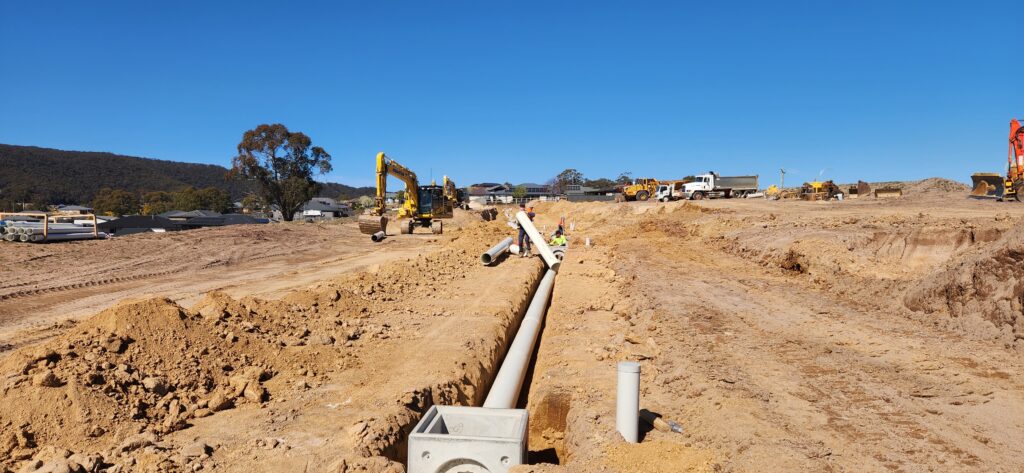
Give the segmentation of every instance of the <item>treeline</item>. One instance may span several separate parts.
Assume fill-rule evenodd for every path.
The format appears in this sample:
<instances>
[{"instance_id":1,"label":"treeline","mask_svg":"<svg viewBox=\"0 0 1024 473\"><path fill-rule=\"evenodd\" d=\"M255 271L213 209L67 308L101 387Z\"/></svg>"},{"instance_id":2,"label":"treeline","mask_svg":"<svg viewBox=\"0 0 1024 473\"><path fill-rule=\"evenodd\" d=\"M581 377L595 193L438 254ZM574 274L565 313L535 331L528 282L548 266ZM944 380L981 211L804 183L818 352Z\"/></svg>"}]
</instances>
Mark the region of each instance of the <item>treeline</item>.
<instances>
[{"instance_id":1,"label":"treeline","mask_svg":"<svg viewBox=\"0 0 1024 473\"><path fill-rule=\"evenodd\" d=\"M156 215L174 210L188 211L199 210L210 210L225 214L233 208L233 204L228 193L220 189L213 187L202 189L188 187L176 192L155 191L146 193L141 196L124 189L115 189L107 188L101 189L91 203L96 213L105 215L118 216L137 214L148 215Z\"/></svg>"},{"instance_id":2,"label":"treeline","mask_svg":"<svg viewBox=\"0 0 1024 473\"><path fill-rule=\"evenodd\" d=\"M85 152L0 144L0 209L15 210L15 204L28 203L39 209L49 205L72 204L87 204L94 201L103 189L119 189L136 196L141 209L143 195L154 192L176 193L188 188L204 190L214 188L224 192L230 201L237 201L256 190L252 182L228 179L226 167L213 165L176 162L125 156L102 152ZM373 194L373 187L357 188L335 183L323 183L318 196L346 199Z\"/></svg>"}]
</instances>

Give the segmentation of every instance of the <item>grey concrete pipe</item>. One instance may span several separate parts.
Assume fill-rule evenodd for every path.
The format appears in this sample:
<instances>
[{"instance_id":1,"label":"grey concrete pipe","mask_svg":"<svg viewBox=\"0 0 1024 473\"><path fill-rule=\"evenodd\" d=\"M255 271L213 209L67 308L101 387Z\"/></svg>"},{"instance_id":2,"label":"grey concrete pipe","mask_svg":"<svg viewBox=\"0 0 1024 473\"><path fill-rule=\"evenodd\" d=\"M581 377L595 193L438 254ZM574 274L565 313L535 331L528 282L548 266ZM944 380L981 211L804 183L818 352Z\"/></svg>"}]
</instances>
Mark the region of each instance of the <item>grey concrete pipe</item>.
<instances>
[{"instance_id":1,"label":"grey concrete pipe","mask_svg":"<svg viewBox=\"0 0 1024 473\"><path fill-rule=\"evenodd\" d=\"M371 235L371 240L374 242L379 242L383 241L386 237L386 233L384 231L380 231Z\"/></svg>"},{"instance_id":2,"label":"grey concrete pipe","mask_svg":"<svg viewBox=\"0 0 1024 473\"><path fill-rule=\"evenodd\" d=\"M512 244L514 238L508 237L497 244L481 255L481 260L484 265L491 265L497 260L499 256L509 250L509 248Z\"/></svg>"},{"instance_id":3,"label":"grey concrete pipe","mask_svg":"<svg viewBox=\"0 0 1024 473\"><path fill-rule=\"evenodd\" d=\"M556 271L549 269L540 282L513 341L510 346L482 407L491 408L510 409L515 408L522 385L529 367L535 346L553 289Z\"/></svg>"},{"instance_id":4,"label":"grey concrete pipe","mask_svg":"<svg viewBox=\"0 0 1024 473\"><path fill-rule=\"evenodd\" d=\"M530 239L532 244L538 251L549 268L553 271L557 272L561 263L551 250L546 241L533 224L526 213L520 210L516 215L519 224L526 232Z\"/></svg>"},{"instance_id":5,"label":"grey concrete pipe","mask_svg":"<svg viewBox=\"0 0 1024 473\"><path fill-rule=\"evenodd\" d=\"M12 242L17 240L19 236L15 233L8 233L3 236L5 241Z\"/></svg>"}]
</instances>

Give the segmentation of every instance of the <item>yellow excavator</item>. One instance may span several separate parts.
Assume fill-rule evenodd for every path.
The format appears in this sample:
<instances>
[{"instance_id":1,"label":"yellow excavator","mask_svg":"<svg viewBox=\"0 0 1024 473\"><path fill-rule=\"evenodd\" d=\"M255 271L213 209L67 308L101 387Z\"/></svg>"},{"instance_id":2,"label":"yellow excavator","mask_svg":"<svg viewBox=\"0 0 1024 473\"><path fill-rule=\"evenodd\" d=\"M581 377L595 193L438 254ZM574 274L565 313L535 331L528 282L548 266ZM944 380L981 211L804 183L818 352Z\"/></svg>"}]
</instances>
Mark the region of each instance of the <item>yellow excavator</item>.
<instances>
[{"instance_id":1,"label":"yellow excavator","mask_svg":"<svg viewBox=\"0 0 1024 473\"><path fill-rule=\"evenodd\" d=\"M464 210L468 210L468 206L466 202L466 198L465 191L457 188L454 182L448 176L444 176L443 180L444 194L453 208L460 208Z\"/></svg>"},{"instance_id":2,"label":"yellow excavator","mask_svg":"<svg viewBox=\"0 0 1024 473\"><path fill-rule=\"evenodd\" d=\"M452 207L478 214L484 221L493 221L497 216L497 208L491 207L475 210L471 210L465 189L457 188L454 182L446 176L444 176L443 185L445 192L445 196L449 201Z\"/></svg>"},{"instance_id":3,"label":"yellow excavator","mask_svg":"<svg viewBox=\"0 0 1024 473\"><path fill-rule=\"evenodd\" d=\"M376 157L376 192L374 206L368 213L359 217L359 228L363 234L373 234L386 230L388 222L386 200L388 176L392 176L402 181L405 185L405 200L396 212L400 233L405 234L413 233L415 227L419 226L431 229L433 234L442 234L444 225L440 219L452 218L454 205L446 190L449 179L445 178L446 186L430 185L420 186L415 173L380 152Z\"/></svg>"}]
</instances>

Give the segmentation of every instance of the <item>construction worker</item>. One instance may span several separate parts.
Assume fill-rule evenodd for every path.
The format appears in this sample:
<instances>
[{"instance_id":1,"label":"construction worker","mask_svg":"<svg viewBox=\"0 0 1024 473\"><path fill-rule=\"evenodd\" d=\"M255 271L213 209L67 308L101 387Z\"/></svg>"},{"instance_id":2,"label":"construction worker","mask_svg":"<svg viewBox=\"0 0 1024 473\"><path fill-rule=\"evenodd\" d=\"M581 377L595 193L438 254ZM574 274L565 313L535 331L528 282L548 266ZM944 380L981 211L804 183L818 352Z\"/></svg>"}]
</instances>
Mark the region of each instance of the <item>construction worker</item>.
<instances>
[{"instance_id":1,"label":"construction worker","mask_svg":"<svg viewBox=\"0 0 1024 473\"><path fill-rule=\"evenodd\" d=\"M567 245L567 240L562 231L558 230L555 234L554 238L549 242L549 246L563 246Z\"/></svg>"},{"instance_id":2,"label":"construction worker","mask_svg":"<svg viewBox=\"0 0 1024 473\"><path fill-rule=\"evenodd\" d=\"M531 245L530 239L522 225L519 225L518 241L520 250L520 257L530 257ZM527 208L525 204L520 204L520 209L526 213L531 222L535 219L535 214L532 207Z\"/></svg>"}]
</instances>

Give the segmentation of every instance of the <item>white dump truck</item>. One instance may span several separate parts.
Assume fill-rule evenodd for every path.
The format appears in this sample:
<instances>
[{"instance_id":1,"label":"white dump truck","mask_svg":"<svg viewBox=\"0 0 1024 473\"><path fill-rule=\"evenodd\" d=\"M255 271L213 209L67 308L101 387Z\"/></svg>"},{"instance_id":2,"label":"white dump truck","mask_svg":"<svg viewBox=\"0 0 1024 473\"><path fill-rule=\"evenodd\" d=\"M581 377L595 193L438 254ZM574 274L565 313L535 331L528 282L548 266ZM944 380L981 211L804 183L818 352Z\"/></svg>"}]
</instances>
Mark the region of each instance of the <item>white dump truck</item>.
<instances>
[{"instance_id":1,"label":"white dump truck","mask_svg":"<svg viewBox=\"0 0 1024 473\"><path fill-rule=\"evenodd\" d=\"M684 181L670 181L668 182L664 182L658 185L654 196L656 200L663 202L678 200L683 199L683 187L685 183Z\"/></svg>"},{"instance_id":2,"label":"white dump truck","mask_svg":"<svg viewBox=\"0 0 1024 473\"><path fill-rule=\"evenodd\" d=\"M706 198L722 198L741 197L758 192L758 176L722 176L713 172L695 176L694 181L683 184L682 199L699 200Z\"/></svg>"}]
</instances>

